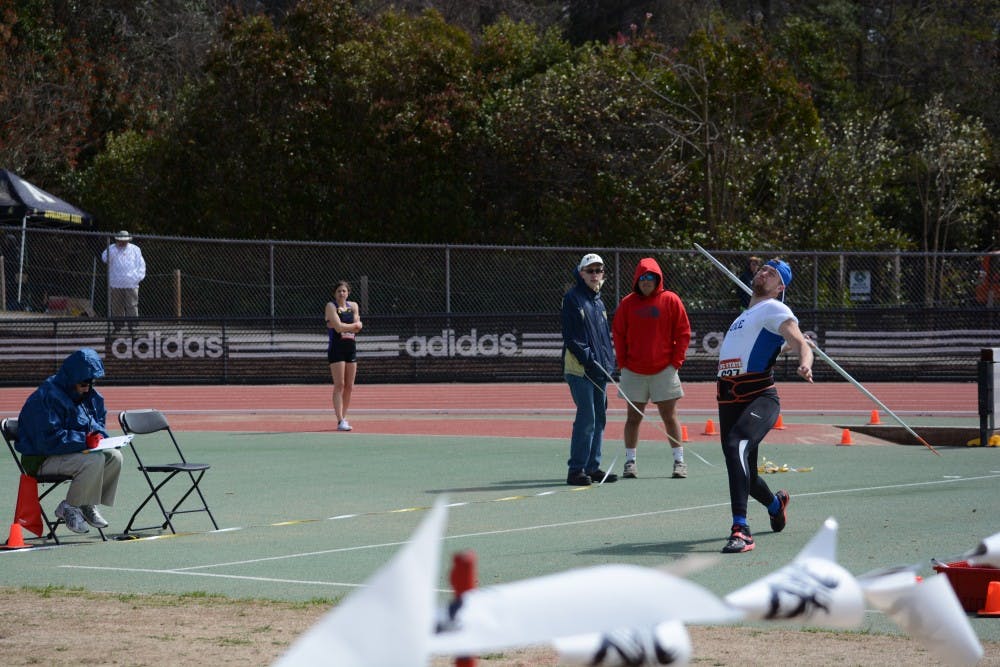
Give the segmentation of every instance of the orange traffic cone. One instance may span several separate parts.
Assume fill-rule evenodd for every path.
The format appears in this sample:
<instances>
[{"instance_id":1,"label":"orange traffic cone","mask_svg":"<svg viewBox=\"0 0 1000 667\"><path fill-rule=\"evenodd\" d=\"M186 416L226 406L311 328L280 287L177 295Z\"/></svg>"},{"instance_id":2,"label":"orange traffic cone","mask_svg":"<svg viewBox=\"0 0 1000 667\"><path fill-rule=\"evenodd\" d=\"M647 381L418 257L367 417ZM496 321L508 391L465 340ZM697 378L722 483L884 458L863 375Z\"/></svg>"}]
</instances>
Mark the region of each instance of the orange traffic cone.
<instances>
[{"instance_id":1,"label":"orange traffic cone","mask_svg":"<svg viewBox=\"0 0 1000 667\"><path fill-rule=\"evenodd\" d=\"M30 545L25 544L20 523L15 522L11 524L8 540L3 548L8 549L19 549L26 548Z\"/></svg>"},{"instance_id":2,"label":"orange traffic cone","mask_svg":"<svg viewBox=\"0 0 1000 667\"><path fill-rule=\"evenodd\" d=\"M872 410L869 425L879 425L881 424L878 410Z\"/></svg>"},{"instance_id":3,"label":"orange traffic cone","mask_svg":"<svg viewBox=\"0 0 1000 667\"><path fill-rule=\"evenodd\" d=\"M688 429L686 425L682 425L682 439L681 437L682 442L690 442L689 436Z\"/></svg>"},{"instance_id":4,"label":"orange traffic cone","mask_svg":"<svg viewBox=\"0 0 1000 667\"><path fill-rule=\"evenodd\" d=\"M786 428L783 422L783 418L780 413L775 424L772 428L776 430L785 430Z\"/></svg>"},{"instance_id":5,"label":"orange traffic cone","mask_svg":"<svg viewBox=\"0 0 1000 667\"><path fill-rule=\"evenodd\" d=\"M839 445L845 445L843 446L853 445L853 443L850 430L845 428L842 432L841 443L840 441Z\"/></svg>"},{"instance_id":6,"label":"orange traffic cone","mask_svg":"<svg viewBox=\"0 0 1000 667\"><path fill-rule=\"evenodd\" d=\"M715 425L712 419L708 419L705 426L705 430L701 435L718 435L718 431L716 430Z\"/></svg>"},{"instance_id":7,"label":"orange traffic cone","mask_svg":"<svg viewBox=\"0 0 1000 667\"><path fill-rule=\"evenodd\" d=\"M976 612L980 616L1000 617L1000 581L992 581L988 584L985 608Z\"/></svg>"}]
</instances>

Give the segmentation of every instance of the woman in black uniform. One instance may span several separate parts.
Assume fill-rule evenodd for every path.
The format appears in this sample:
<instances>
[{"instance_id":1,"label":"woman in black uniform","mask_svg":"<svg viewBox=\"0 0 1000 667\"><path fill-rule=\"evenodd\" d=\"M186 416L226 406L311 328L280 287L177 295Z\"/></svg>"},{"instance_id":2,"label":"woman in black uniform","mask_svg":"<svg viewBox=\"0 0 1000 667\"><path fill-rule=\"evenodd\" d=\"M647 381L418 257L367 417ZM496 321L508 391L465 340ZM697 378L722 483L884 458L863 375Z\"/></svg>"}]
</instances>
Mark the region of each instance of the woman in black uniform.
<instances>
[{"instance_id":1,"label":"woman in black uniform","mask_svg":"<svg viewBox=\"0 0 1000 667\"><path fill-rule=\"evenodd\" d=\"M356 335L362 328L362 324L357 303L349 300L350 286L346 281L340 281L335 286L333 293L333 301L326 303L325 318L329 334L329 342L327 356L334 385L333 402L338 423L337 430L342 431L352 430L346 418L357 370Z\"/></svg>"}]
</instances>

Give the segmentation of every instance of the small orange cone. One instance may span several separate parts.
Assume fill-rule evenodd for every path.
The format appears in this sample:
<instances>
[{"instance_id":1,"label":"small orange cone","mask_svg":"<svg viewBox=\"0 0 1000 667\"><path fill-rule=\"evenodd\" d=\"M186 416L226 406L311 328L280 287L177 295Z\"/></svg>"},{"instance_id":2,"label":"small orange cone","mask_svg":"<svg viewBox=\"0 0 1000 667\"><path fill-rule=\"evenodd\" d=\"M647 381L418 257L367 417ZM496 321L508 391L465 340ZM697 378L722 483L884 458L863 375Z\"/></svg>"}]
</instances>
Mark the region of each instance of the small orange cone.
<instances>
[{"instance_id":1,"label":"small orange cone","mask_svg":"<svg viewBox=\"0 0 1000 667\"><path fill-rule=\"evenodd\" d=\"M1000 617L1000 581L992 581L988 584L985 608L976 612L980 616Z\"/></svg>"},{"instance_id":2,"label":"small orange cone","mask_svg":"<svg viewBox=\"0 0 1000 667\"><path fill-rule=\"evenodd\" d=\"M715 425L712 419L708 419L705 426L705 430L701 435L718 435L718 431L716 430Z\"/></svg>"},{"instance_id":3,"label":"small orange cone","mask_svg":"<svg viewBox=\"0 0 1000 667\"><path fill-rule=\"evenodd\" d=\"M841 443L840 441L839 445L849 446L854 444L852 440L851 434L850 430L845 428L842 432Z\"/></svg>"},{"instance_id":4,"label":"small orange cone","mask_svg":"<svg viewBox=\"0 0 1000 667\"><path fill-rule=\"evenodd\" d=\"M26 545L23 538L23 534L20 523L15 522L11 524L8 540L3 548L8 549L17 549L28 548L29 545Z\"/></svg>"},{"instance_id":5,"label":"small orange cone","mask_svg":"<svg viewBox=\"0 0 1000 667\"><path fill-rule=\"evenodd\" d=\"M869 425L879 425L881 424L878 410L872 410Z\"/></svg>"},{"instance_id":6,"label":"small orange cone","mask_svg":"<svg viewBox=\"0 0 1000 667\"><path fill-rule=\"evenodd\" d=\"M783 422L783 418L780 413L775 424L772 428L776 430L785 430L786 428Z\"/></svg>"},{"instance_id":7,"label":"small orange cone","mask_svg":"<svg viewBox=\"0 0 1000 667\"><path fill-rule=\"evenodd\" d=\"M690 442L689 436L688 429L686 425L682 425L682 439L681 437L682 442Z\"/></svg>"}]
</instances>

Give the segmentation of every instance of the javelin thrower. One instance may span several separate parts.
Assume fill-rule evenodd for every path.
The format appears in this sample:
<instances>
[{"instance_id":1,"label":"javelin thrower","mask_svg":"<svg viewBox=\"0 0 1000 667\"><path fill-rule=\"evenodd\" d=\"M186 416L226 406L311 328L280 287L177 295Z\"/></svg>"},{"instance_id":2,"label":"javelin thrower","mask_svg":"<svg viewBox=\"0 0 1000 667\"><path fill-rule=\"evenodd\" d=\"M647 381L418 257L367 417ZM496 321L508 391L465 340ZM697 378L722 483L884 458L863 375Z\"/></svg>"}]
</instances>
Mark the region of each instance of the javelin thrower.
<instances>
[{"instance_id":1,"label":"javelin thrower","mask_svg":"<svg viewBox=\"0 0 1000 667\"><path fill-rule=\"evenodd\" d=\"M784 295L793 278L790 265L780 260L771 260L759 269L752 280L752 294L748 307L731 324L721 344L717 376L717 391L721 441L728 474L732 516L731 533L722 553L740 553L752 550L755 545L747 518L748 498L752 497L767 508L772 531L779 532L785 528L787 506L790 500L788 492L783 490L773 493L758 472L758 446L776 422L780 412L778 393L774 385L773 366L785 343L799 355L797 374L811 384L814 354L798 325L798 320L784 301Z\"/></svg>"},{"instance_id":2,"label":"javelin thrower","mask_svg":"<svg viewBox=\"0 0 1000 667\"><path fill-rule=\"evenodd\" d=\"M919 442L936 455L940 457L940 453L923 438L919 435L872 393L848 373L818 346L811 342L810 343L816 354L840 375L854 386L883 410ZM734 274L699 244L695 243L695 249L703 255L717 268L733 281L745 292L752 293L751 289Z\"/></svg>"}]
</instances>

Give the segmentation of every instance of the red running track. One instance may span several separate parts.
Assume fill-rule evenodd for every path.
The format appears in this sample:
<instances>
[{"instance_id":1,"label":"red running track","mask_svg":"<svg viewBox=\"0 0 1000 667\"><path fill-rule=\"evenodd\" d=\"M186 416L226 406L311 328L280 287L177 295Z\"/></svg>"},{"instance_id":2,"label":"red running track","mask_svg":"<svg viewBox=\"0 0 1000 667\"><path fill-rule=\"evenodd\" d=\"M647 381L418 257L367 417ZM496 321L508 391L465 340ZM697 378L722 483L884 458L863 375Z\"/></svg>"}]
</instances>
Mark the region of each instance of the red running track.
<instances>
[{"instance_id":1,"label":"red running track","mask_svg":"<svg viewBox=\"0 0 1000 667\"><path fill-rule=\"evenodd\" d=\"M513 384L356 385L349 416L363 432L444 435L475 434L505 436L568 437L566 420L571 420L574 409L566 386L561 383L525 383ZM214 386L195 385L191 386L101 386L110 416L121 410L154 407L168 414L173 426L195 430L278 431L319 432L335 430L330 385L236 385ZM898 415L973 416L977 414L977 386L973 383L871 383L864 386ZM847 416L869 415L877 406L851 384L790 382L778 384L783 414L831 415L831 423ZM686 383L685 396L679 403L682 422L697 425L688 429L693 440L712 438L699 436L706 419L715 416L714 383ZM1 388L0 393L0 416L16 416L32 388ZM609 408L613 419L622 417L627 406L611 387ZM644 423L643 438L662 437L647 419Z\"/></svg>"},{"instance_id":2,"label":"red running track","mask_svg":"<svg viewBox=\"0 0 1000 667\"><path fill-rule=\"evenodd\" d=\"M563 383L523 383L519 384L432 384L356 385L352 401L352 413L391 413L397 411L492 413L497 411L536 413L570 410L574 407L566 387ZM331 387L326 385L214 385L169 386L99 386L110 411L154 406L166 412L191 411L310 411L331 409ZM973 383L868 383L865 387L896 413L977 413L977 386ZM795 383L778 383L783 412L816 414L844 412L866 413L877 406L849 383ZM685 383L686 396L678 404L683 411L715 411L715 385L711 383ZM0 388L0 414L15 416L33 388ZM625 409L611 386L611 409Z\"/></svg>"}]
</instances>

